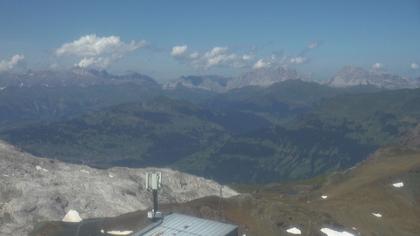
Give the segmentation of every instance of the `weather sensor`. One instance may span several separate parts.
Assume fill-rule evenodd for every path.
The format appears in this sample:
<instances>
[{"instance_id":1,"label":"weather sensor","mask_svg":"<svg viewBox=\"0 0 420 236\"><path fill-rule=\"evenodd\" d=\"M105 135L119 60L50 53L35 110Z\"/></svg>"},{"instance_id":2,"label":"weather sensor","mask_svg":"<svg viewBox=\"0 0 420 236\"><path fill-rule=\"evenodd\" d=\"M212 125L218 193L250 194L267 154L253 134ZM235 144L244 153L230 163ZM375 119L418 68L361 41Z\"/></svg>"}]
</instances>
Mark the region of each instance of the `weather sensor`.
<instances>
[{"instance_id":1,"label":"weather sensor","mask_svg":"<svg viewBox=\"0 0 420 236\"><path fill-rule=\"evenodd\" d=\"M146 187L147 191L151 191L153 195L153 209L147 213L148 219L155 220L162 218L162 215L158 208L159 207L158 202L158 190L160 190L162 185L162 176L161 172L156 172L158 173L146 173Z\"/></svg>"}]
</instances>

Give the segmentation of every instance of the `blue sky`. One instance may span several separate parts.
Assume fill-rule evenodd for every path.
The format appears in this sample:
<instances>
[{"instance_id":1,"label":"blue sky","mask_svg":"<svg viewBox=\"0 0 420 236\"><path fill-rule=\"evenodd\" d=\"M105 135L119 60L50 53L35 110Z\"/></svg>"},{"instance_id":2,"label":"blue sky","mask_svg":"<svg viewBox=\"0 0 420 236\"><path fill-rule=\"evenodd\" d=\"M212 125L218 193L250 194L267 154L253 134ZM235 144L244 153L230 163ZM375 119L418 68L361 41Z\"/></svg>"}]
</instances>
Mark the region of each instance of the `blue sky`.
<instances>
[{"instance_id":1,"label":"blue sky","mask_svg":"<svg viewBox=\"0 0 420 236\"><path fill-rule=\"evenodd\" d=\"M345 65L351 64L370 68L375 64L381 69L405 75L419 75L420 53L420 0L348 1L312 1L308 0L274 1L134 1L10 1L0 0L0 60L5 69L13 67L12 59L13 55L21 55L28 69L67 68L75 65L105 68L114 72L136 71L164 79L174 78L186 74L214 74L231 75L262 67L282 65L294 67L303 73L311 74L317 78L327 77ZM91 47L99 44L104 45L100 49ZM174 46L179 46L177 51L171 55Z\"/></svg>"}]
</instances>

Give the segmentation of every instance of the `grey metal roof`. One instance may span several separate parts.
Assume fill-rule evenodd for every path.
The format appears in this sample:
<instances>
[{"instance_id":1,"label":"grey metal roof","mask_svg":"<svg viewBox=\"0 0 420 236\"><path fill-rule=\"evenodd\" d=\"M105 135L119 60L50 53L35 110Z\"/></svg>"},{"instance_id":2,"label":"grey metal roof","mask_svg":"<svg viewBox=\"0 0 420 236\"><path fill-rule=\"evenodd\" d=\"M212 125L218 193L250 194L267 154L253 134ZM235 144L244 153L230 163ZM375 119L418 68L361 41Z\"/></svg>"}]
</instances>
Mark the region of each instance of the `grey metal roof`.
<instances>
[{"instance_id":1,"label":"grey metal roof","mask_svg":"<svg viewBox=\"0 0 420 236\"><path fill-rule=\"evenodd\" d=\"M175 213L165 216L161 222L154 225L146 230L147 232L143 231L134 235L139 236L222 236L229 235L238 228L237 226L230 224L223 223L219 222Z\"/></svg>"}]
</instances>

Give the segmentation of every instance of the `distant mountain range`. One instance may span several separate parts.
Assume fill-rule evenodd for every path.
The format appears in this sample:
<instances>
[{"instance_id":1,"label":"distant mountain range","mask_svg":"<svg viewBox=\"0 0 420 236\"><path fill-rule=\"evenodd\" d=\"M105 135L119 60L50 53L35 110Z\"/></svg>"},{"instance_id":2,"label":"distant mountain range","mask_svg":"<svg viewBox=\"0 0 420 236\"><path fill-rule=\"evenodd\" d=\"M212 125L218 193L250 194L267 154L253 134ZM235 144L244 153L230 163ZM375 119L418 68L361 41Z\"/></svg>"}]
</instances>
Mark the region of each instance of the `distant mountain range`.
<instances>
[{"instance_id":1,"label":"distant mountain range","mask_svg":"<svg viewBox=\"0 0 420 236\"><path fill-rule=\"evenodd\" d=\"M231 78L213 75L209 75L207 76L183 76L178 79L168 82L162 86L166 89L175 89L178 87L193 88L206 90L218 92L223 92L227 91L228 82L232 79Z\"/></svg>"},{"instance_id":2,"label":"distant mountain range","mask_svg":"<svg viewBox=\"0 0 420 236\"><path fill-rule=\"evenodd\" d=\"M187 76L168 82L164 87L167 89L172 89L178 86L183 86L189 88L194 88L207 90L217 92L225 92L229 90L241 88L249 86L267 87L277 83L289 80L298 80L309 81L311 80L299 74L296 70L285 67L279 67L275 68L263 68L251 71L239 76L230 78L215 76ZM367 70L361 67L349 66L345 66L330 79L325 81L312 81L334 87L340 88L358 86L371 86L383 89L391 89L414 88L420 87L420 79L413 79L392 74L377 70Z\"/></svg>"},{"instance_id":3,"label":"distant mountain range","mask_svg":"<svg viewBox=\"0 0 420 236\"><path fill-rule=\"evenodd\" d=\"M164 85L164 88L168 89L172 89L181 86L189 88L194 88L207 90L217 92L225 92L229 90L241 88L249 86L254 86L267 87L273 84L281 82L288 80L295 80L302 79L294 69L283 67L279 67L274 69L265 68L257 69L236 77L207 76L185 76L175 80L171 81Z\"/></svg>"},{"instance_id":4,"label":"distant mountain range","mask_svg":"<svg viewBox=\"0 0 420 236\"><path fill-rule=\"evenodd\" d=\"M346 87L364 85L370 85L381 88L388 89L416 88L420 86L420 82L417 78L417 80L392 74L385 72L372 70L368 70L358 67L350 66L346 66L336 73L326 84L330 86L337 87Z\"/></svg>"},{"instance_id":5,"label":"distant mountain range","mask_svg":"<svg viewBox=\"0 0 420 236\"><path fill-rule=\"evenodd\" d=\"M157 87L169 90L182 87L192 89L198 89L221 93L240 88L253 86L262 87L267 87L271 85L289 80L294 80L311 81L310 79L300 74L294 69L288 67L266 68L256 69L235 77L226 77L215 75L197 75L183 76L160 85L152 77L137 73L130 73L122 75L114 75L102 70L79 68L78 67L67 70L56 70L28 71L24 73L0 73L0 91L10 87L32 87L36 86L51 87L57 87L76 86L85 87L97 85L116 85L128 83L157 88ZM334 75L331 79L322 81L314 80L312 81L334 87L371 86L383 89L391 89L414 88L420 87L420 78L414 79L400 76L377 70L367 70L361 67L349 66L345 66Z\"/></svg>"},{"instance_id":6,"label":"distant mountain range","mask_svg":"<svg viewBox=\"0 0 420 236\"><path fill-rule=\"evenodd\" d=\"M276 83L282 82L288 80L296 80L298 79L303 80L303 78L298 74L296 70L290 68L284 67L278 67L273 69L267 68L263 68L254 70L246 73L233 79L233 80L228 83L228 89L235 89L244 87L249 86L256 86L267 87Z\"/></svg>"},{"instance_id":7,"label":"distant mountain range","mask_svg":"<svg viewBox=\"0 0 420 236\"><path fill-rule=\"evenodd\" d=\"M103 70L88 69L82 68L73 68L68 70L54 70L28 71L24 73L0 73L0 88L3 90L9 87L38 87L42 86L47 88L60 87L75 86L86 87L96 85L116 85L126 83L131 83L146 86L159 86L154 79L148 76L136 73L131 73L123 75L113 75Z\"/></svg>"}]
</instances>

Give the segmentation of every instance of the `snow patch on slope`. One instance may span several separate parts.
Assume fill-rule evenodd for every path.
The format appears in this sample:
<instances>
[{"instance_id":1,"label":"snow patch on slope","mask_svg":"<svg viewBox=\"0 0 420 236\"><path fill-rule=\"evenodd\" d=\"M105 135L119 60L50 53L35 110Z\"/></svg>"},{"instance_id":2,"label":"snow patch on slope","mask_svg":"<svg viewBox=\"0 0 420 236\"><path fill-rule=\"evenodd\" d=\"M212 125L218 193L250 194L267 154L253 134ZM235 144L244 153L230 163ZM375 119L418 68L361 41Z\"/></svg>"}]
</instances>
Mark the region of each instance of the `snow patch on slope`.
<instances>
[{"instance_id":1,"label":"snow patch on slope","mask_svg":"<svg viewBox=\"0 0 420 236\"><path fill-rule=\"evenodd\" d=\"M372 214L372 215L378 218L382 218L382 214L380 213L375 212L370 214Z\"/></svg>"},{"instance_id":2,"label":"snow patch on slope","mask_svg":"<svg viewBox=\"0 0 420 236\"><path fill-rule=\"evenodd\" d=\"M293 227L288 229L285 231L291 234L298 235L302 234L301 233L301 230L295 227Z\"/></svg>"},{"instance_id":3,"label":"snow patch on slope","mask_svg":"<svg viewBox=\"0 0 420 236\"><path fill-rule=\"evenodd\" d=\"M62 220L64 222L70 222L74 223L81 222L82 220L82 219L77 211L73 210L69 210L67 214L66 214Z\"/></svg>"},{"instance_id":4,"label":"snow patch on slope","mask_svg":"<svg viewBox=\"0 0 420 236\"><path fill-rule=\"evenodd\" d=\"M107 231L107 234L114 235L128 235L133 233L133 231L125 230L127 231Z\"/></svg>"},{"instance_id":5,"label":"snow patch on slope","mask_svg":"<svg viewBox=\"0 0 420 236\"><path fill-rule=\"evenodd\" d=\"M322 228L320 231L328 236L353 236L355 235L346 231L338 231L328 228Z\"/></svg>"},{"instance_id":6,"label":"snow patch on slope","mask_svg":"<svg viewBox=\"0 0 420 236\"><path fill-rule=\"evenodd\" d=\"M397 183L393 183L393 186L396 188L400 188L404 187L404 183L402 182L395 182Z\"/></svg>"}]
</instances>

